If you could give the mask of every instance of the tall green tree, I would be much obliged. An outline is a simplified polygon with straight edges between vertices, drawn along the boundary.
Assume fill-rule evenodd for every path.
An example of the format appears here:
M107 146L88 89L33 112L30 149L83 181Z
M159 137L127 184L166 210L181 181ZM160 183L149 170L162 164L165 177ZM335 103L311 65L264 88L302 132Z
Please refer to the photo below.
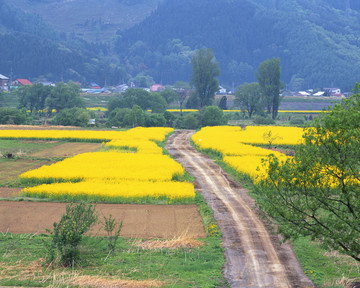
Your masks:
M163 113L166 111L167 103L167 102L161 94L156 92L154 93L153 91L150 96L150 108L152 111L152 113Z
M178 96L176 92L174 90L170 89L166 89L160 92L162 97L165 99L168 104L169 104L177 100Z
M145 124L145 113L141 108L140 106L136 105L135 105L131 108L116 108L109 113L107 124L110 128L112 126L123 127L131 127L144 126Z
M200 108L206 106L211 105L212 101L214 98L215 94L219 89L219 82L215 77L220 76L220 71L218 63L215 59L211 49L201 49L195 52L191 60L192 68L192 73L190 82L191 86L195 88L195 92L200 101Z
M162 113L166 111L167 103L163 96L159 93L151 93L143 89L139 88L134 89L130 88L125 91L121 96L115 96L110 99L108 104L108 108L109 114L116 108L128 108L132 109L134 105L140 106L142 110L152 109L154 113Z
M271 60L269 59L261 63L260 64L256 73L256 76L263 96L263 100L266 108L267 108L268 112L272 114L272 118L275 120L277 116L280 103L280 91L282 84L280 78L281 74L280 59L278 58L272 58Z
M255 83L246 83L241 85L237 87L235 94L235 104L239 106L241 110L243 110L245 116L245 110L248 114L248 116L250 119L255 111L259 111L263 109L262 104L262 96L260 87L258 83L254 82Z
M259 195L261 208L277 220L279 231L287 238L296 238L300 236L310 236L314 239L318 240L328 249L333 249L350 256L360 262L360 138L360 84L356 84L356 94L338 104L315 120L312 127L305 130L304 143L297 147L294 159L288 159L285 163L281 163L277 158L272 157L266 161L269 165L267 178L258 183L256 191Z
M29 109L31 112L36 111L42 110L45 108L45 104L46 100L50 95L51 87L49 86L45 86L41 83L37 83L33 85L28 85L20 87L16 93L21 96L20 97L20 107Z
M55 87L51 87L50 97L46 99L46 104L49 108L49 111L52 111L52 109L56 109L57 111L61 111L62 109L69 108L77 107L81 108L85 108L84 100L80 96L80 86L75 83L70 81L66 84L63 82L56 83Z

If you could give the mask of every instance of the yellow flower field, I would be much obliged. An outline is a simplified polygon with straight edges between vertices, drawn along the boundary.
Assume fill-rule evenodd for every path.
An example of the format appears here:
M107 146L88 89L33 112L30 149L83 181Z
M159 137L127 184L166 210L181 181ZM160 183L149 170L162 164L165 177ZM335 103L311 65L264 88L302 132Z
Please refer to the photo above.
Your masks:
M11 139L55 139L77 141L89 141L106 142L103 146L117 148L126 147L135 149L137 153L124 153L114 150L109 150L105 152L96 152L80 154L49 166L45 166L23 173L19 178L23 184L35 184L39 186L25 188L24 193L28 196L58 198L94 198L98 200L105 199L120 199L130 202L148 198L165 200L169 203L174 200L195 199L194 185L187 183L172 181L172 179L184 175L185 171L181 165L168 156L163 154L162 149L153 141L164 141L167 134L172 132L173 128L145 128L139 127L126 131L51 130L0 130L0 138Z
M157 181L170 181L175 175L184 175L184 168L178 163L166 155L131 153L105 152L95 152L91 153L83 153L48 166L43 166L37 169L26 172L20 175L20 179L25 183L29 181L37 183L50 181L55 182L74 181L94 179L103 180L109 179L116 180L121 180L125 179L130 180Z
M247 174L254 180L258 177L263 177L266 170L262 165L261 159L271 154L275 155L281 161L285 161L288 157L279 152L251 145L251 144L264 145L272 144L273 145L299 145L302 141L302 136L304 132L303 128L291 127L269 126L248 126L244 129L234 126L219 126L215 127L205 127L192 136L192 141L201 149L210 149L219 152L223 155L223 161L238 171Z
M98 142L106 142L105 146L117 148L125 147L137 149L138 152L162 154L162 149L152 141L164 141L167 134L172 132L173 128L154 127L150 128L137 127L133 129L125 131L116 131L72 130L0 130L0 138L7 139L49 139L77 141Z
M265 156L251 155L246 156L225 156L223 160L224 162L235 169L239 172L249 175L254 181L260 180L266 177L266 172L268 167L265 163L261 163L263 158L264 160ZM285 162L287 158L291 158L283 154L279 153L275 156L282 162L283 161Z
M65 197L74 198L79 197L83 199L90 198L97 198L102 200L114 198L120 198L132 200L140 199L148 197L159 199L179 200L186 199L193 199L195 196L194 188L191 183L173 182L157 181L159 182L141 181L131 181L123 180L114 182L100 180L100 181L93 180L95 181L85 181L77 183L61 183L45 184L38 186L25 188L23 191L26 196L35 196L49 198L61 198Z

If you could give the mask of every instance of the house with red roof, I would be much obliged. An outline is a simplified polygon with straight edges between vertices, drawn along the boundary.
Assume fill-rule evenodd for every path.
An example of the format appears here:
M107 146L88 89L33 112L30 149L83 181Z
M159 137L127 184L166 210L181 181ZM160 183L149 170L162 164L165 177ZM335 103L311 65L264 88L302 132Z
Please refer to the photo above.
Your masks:
M160 92L166 89L165 87L159 84L155 84L151 86L150 89L151 92Z
M32 85L32 84L29 80L25 79L16 79L13 84L13 86L21 86Z

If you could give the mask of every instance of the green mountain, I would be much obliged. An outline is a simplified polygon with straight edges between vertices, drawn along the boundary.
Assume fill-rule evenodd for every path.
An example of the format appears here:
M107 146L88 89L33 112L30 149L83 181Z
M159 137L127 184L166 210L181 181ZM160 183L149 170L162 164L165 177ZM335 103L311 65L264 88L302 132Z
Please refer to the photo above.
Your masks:
M116 48L117 54L133 63L135 68L143 67L143 71L134 71L152 75L158 80L166 83L177 80L188 80L191 70L188 59L183 58L187 51L204 47L212 48L221 68L220 81L231 86L255 80L254 72L261 62L272 57L280 57L282 69L282 80L292 88L300 89L333 86L339 86L344 89L350 89L358 79L360 71L359 35L360 29L359 1L289 0L184 0L180 1L168 0L159 6L157 10L140 24L124 32L119 31ZM347 3L351 9L345 10Z
M109 45L99 43L91 44L79 38L65 36L46 23L37 15L30 14L6 4L4 0L0 0L0 49L2 57L0 57L0 73L12 78L28 78L32 80L66 81L70 80L79 81L85 83L99 80L103 84L106 80L112 83L118 83L120 77L125 78L126 74L124 70L118 63L118 58L112 59L109 54Z
M1 74L9 75L12 70L15 76L32 78L41 77L51 80L73 80L114 85L138 75L151 76L158 83L171 84L178 80L188 81L191 73L190 59L194 50L201 48L212 48L221 68L220 82L231 87L247 82L255 81L255 72L259 64L269 58L281 57L282 79L289 89L318 88L336 86L350 91L360 74L360 1L354 0L151 0L0 0L0 47L2 54L0 60Z
M27 13L39 15L44 22L48 24L61 33L66 34L71 34L74 36L82 38L90 42L106 42L111 41L117 30L125 30L141 22L154 11L162 0L63 0L4 0L8 4Z

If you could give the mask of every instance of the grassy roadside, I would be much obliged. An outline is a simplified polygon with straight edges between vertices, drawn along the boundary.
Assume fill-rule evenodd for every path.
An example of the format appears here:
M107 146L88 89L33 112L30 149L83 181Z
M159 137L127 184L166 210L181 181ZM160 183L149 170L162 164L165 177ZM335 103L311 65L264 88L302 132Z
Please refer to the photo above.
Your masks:
M360 266L358 262L347 256L341 255L333 251L327 251L323 249L319 243L315 242L308 238L302 237L293 241L292 242L293 249L306 275L319 287L354 287L349 285L360 280ZM251 178L247 175L239 172L222 161L222 155L218 152L210 149L204 150L199 149L192 143L193 146L203 153L216 161L216 162L224 171L233 176L238 183L249 191L249 195L256 199L259 196L254 193L254 186ZM282 147L285 149L290 149L293 147Z

